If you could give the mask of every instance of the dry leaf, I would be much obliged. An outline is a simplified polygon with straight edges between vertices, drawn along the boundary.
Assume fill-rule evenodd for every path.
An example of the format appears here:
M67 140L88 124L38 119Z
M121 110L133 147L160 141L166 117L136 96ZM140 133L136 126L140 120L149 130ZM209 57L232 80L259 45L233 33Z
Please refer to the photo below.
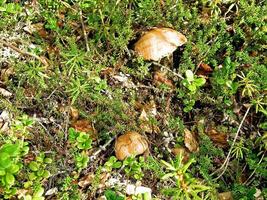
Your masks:
M100 176L100 182L98 186L98 188L104 188L106 185L106 183L111 174L109 173L104 172L104 174L103 172Z
M4 82L8 81L10 74L11 76L14 72L15 71L11 68L5 68L7 69L2 69L0 73L1 74L0 79L0 81Z
M185 128L184 133L184 141L185 145L191 153L192 152L197 152L199 150L199 146L194 134L191 133L191 131Z
M186 163L189 159L189 153L185 148L181 147L176 147L172 149L171 152L176 156L180 155L181 153L183 157L183 163Z
M72 127L77 131L82 132L89 133L91 137L91 139L96 140L97 138L97 132L88 120L84 119L80 119L82 120L78 120L72 123L71 126Z
M107 68L102 69L100 73L100 75L105 77L110 76L112 76L115 72L114 68L109 67L105 67Z
M226 147L228 145L227 138L227 134L218 132L216 129L209 127L208 127L205 132L206 132L206 133L209 137L217 146L222 147Z
M221 200L233 200L232 194L233 193L229 191L227 192L219 193L218 195L218 199Z
M12 95L12 93L3 88L0 88L0 94L4 97L11 97Z
M57 187L56 187L49 189L45 194L45 196L49 196L57 193L58 191Z
M22 199L24 196L25 198L25 196L29 191L25 189L18 189L16 193L18 199Z
M154 101L153 100L148 103L144 105L142 105L140 104L141 113L139 117L140 124L140 128L146 132L150 133L155 132L155 133L159 133L160 131L159 127L153 124L149 121L149 117L156 117L157 113L156 105Z
M141 56L146 60L152 60L157 61L164 57L169 55L175 51L177 47L182 45L187 42L187 41L186 37L182 34L172 29L168 28L156 28L154 29L149 31L142 36L135 45L134 49L137 53L137 54Z
M125 134L118 137L115 144L115 152L117 159L122 160L123 160L128 157L134 155L138 155L142 154L146 151L148 150L148 144L144 137L142 136L138 133L133 131L128 131L130 132L126 132Z
M24 157L23 161L25 164L29 164L30 162L35 160L35 155L32 153L30 153L25 156Z
M86 175L79 180L78 185L83 188L91 184L95 176L94 173L90 173Z
M170 88L174 88L173 82L167 78L166 77L166 73L158 71L156 72L155 72L154 76L154 80L153 80L154 82L157 86L163 84L164 84L170 87Z
M121 83L122 83L123 87L130 88L136 87L135 86L135 85L131 80L129 77L129 75L125 74L124 74L120 72L119 74L115 75L112 76L113 79Z
M7 132L9 129L11 122L10 115L5 109L0 115L0 131L3 132Z
M209 74L214 70L207 64L203 63L202 62L199 66L199 68L196 73L197 75L207 79Z
M144 131L148 133L159 133L160 131L159 127L153 124L151 124L151 121L150 123L149 118L145 110L146 109L143 109L139 117L140 124L140 128Z
M75 107L70 107L70 115L72 119L73 120L77 120L79 117L79 113L78 109L74 108Z
M205 71L206 72L212 72L213 70L208 64L202 63L201 63L199 67L201 69Z
M29 86L25 88L24 89L24 95L29 98L31 98L35 97L36 93L36 89L33 87Z
M140 128L144 131L150 133L152 133L153 132L152 127L149 123L149 119L147 115L147 114L144 109L143 109L139 117L140 124Z

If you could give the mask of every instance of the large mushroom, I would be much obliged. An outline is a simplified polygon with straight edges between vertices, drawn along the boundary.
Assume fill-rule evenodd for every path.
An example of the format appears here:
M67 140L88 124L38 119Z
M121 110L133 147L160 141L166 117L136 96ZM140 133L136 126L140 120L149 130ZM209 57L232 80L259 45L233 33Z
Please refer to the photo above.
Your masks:
M162 58L171 54L176 50L178 46L182 46L183 44L187 42L187 41L186 37L182 34L181 33L169 28L156 28L149 31L142 36L136 43L134 47L134 49L138 55L142 56L145 60L149 60L158 61Z
M126 132L125 134L118 137L115 144L115 152L117 159L122 160L123 160L128 157L134 155L139 155L144 153L148 148L148 144L144 137L142 136L138 133L133 131L128 131L130 132Z

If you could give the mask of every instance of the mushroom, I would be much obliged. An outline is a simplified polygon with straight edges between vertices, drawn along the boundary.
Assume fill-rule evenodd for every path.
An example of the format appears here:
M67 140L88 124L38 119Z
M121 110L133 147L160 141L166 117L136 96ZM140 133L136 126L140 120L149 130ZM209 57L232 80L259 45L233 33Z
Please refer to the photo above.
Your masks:
M117 159L122 160L132 155L139 155L144 153L148 148L148 144L144 137L142 136L138 133L133 131L128 131L130 132L126 132L125 134L118 137L115 144L115 152Z
M173 53L176 49L178 46L182 46L183 44L187 42L187 41L186 37L182 34L172 29L168 28L156 28L154 29L149 31L142 36L136 43L134 47L134 49L137 53L137 54L141 56L146 60L150 60L157 61L164 57L169 55Z

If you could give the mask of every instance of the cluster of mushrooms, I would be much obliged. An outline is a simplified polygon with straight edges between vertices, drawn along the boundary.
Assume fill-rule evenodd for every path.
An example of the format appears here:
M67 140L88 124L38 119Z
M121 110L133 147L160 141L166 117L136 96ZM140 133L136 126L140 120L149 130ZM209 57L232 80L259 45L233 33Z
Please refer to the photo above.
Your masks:
M174 52L177 48L177 47L182 45L187 42L186 37L182 34L172 29L168 28L154 28L143 35L136 43L134 47L134 51L145 60L158 61L164 57L168 56ZM122 160L130 156L140 155L148 151L148 145L147 141L143 136L138 133L133 131L129 131L122 135L117 138L115 145L115 152L117 159Z

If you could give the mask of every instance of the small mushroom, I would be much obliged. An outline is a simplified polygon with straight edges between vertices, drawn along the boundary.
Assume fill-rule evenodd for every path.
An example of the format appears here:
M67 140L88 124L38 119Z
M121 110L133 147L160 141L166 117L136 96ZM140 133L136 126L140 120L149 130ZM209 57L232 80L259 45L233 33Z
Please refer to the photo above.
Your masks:
M126 132L125 134L118 137L115 144L115 152L117 159L122 160L132 155L139 155L144 153L148 148L148 144L144 137L142 137L139 133L132 131L128 131L130 132Z
M157 61L164 57L169 55L173 53L176 49L178 46L182 46L183 44L187 42L187 41L186 37L182 34L172 29L168 28L156 28L154 29L149 31L142 36L137 42L134 47L134 49L137 53L137 54L141 56L146 60L150 60Z

